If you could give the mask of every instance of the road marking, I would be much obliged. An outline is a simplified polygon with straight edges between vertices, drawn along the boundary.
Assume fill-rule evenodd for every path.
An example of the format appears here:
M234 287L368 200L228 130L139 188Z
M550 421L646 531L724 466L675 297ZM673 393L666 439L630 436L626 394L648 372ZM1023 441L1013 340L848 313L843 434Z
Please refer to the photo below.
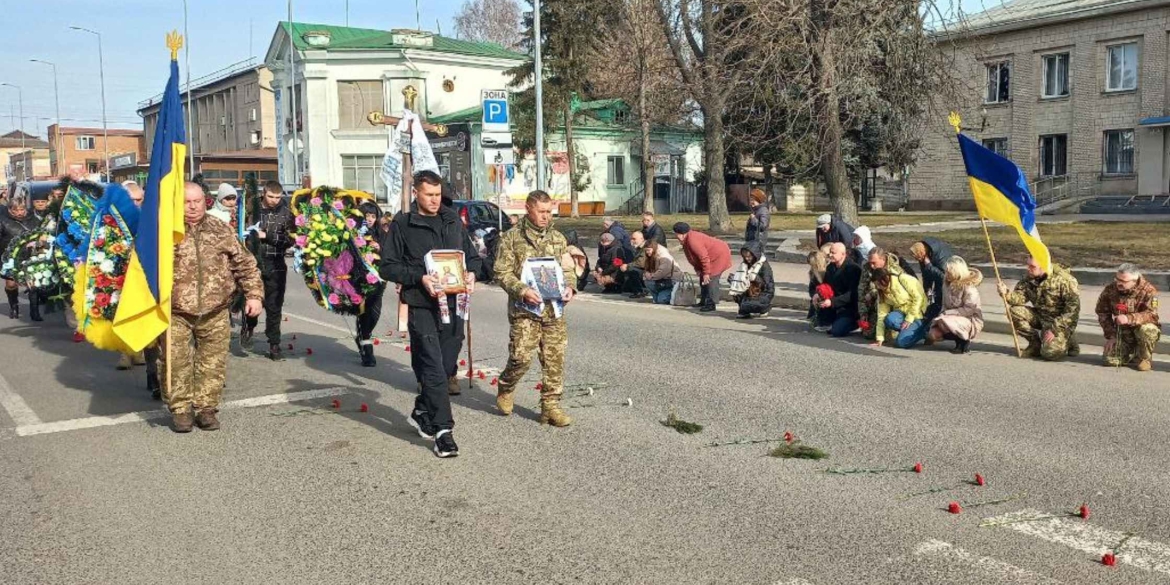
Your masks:
M1127 536L1125 532L1110 530L1079 519L1065 518L1036 519L1051 515L1037 510L1021 510L984 520L988 522L1010 522L1003 527L1088 553L1097 558L1116 547ZM1117 560L1145 570L1170 574L1170 546L1136 537L1130 537L1117 554Z
M42 421L20 396L14 392L6 379L0 376L0 404L17 426L40 424Z
M952 564L969 566L987 575L1005 581L1015 583L1056 584L1060 582L1047 577L989 557L980 556L940 540L932 539L919 544L914 551L915 556L935 558Z
M288 312L284 312L283 314L288 317L323 327L341 332L346 333L352 337L355 333L351 328L344 328L339 326L312 318Z
M113 416L97 416L43 423L38 420L37 423L18 426L15 430L16 434L21 437L70 431L169 418L171 414L165 409L134 412ZM221 404L221 409L241 409L275 405L340 395L347 393L349 389L344 387L333 387L320 389L262 396L225 402Z

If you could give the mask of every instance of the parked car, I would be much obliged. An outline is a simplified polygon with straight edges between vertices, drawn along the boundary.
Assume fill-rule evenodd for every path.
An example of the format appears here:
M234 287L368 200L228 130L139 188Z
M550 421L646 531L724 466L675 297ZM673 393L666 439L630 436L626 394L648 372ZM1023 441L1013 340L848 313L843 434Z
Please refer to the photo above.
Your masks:
M473 200L454 200L451 207L459 214L467 231L472 233L479 229L494 228L499 229L501 216L500 208L493 203L487 201ZM505 215L503 219L503 231L509 230L512 226L510 218Z

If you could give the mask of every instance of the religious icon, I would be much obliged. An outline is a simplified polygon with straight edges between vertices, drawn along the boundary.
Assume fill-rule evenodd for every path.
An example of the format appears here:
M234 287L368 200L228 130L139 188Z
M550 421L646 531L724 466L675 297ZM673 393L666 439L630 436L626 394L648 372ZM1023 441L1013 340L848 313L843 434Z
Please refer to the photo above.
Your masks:
M433 250L425 256L425 265L428 273L435 277L444 294L459 294L467 292L467 285L465 269L465 261L463 252L458 250Z

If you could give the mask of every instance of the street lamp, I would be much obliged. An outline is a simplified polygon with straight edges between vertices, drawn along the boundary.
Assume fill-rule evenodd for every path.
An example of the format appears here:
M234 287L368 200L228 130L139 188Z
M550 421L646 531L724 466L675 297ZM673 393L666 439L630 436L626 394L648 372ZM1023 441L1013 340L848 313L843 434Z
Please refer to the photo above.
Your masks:
M57 168L52 172L56 175L62 174L60 170L61 169L60 158L62 156L60 136L61 138L61 123L59 105L59 95L57 69L55 64L47 61L36 59L30 59L31 62L39 63L49 65L53 71L56 117L57 134L56 137L56 154L52 162Z
M106 112L106 104L104 88L104 60L102 50L102 35L98 32L86 28L74 26L69 26L70 29L89 33L94 35L98 38L99 60L99 70L101 90L103 135L104 147L105 169L107 180L109 179L109 168L110 164L109 157L108 128Z
M22 151L25 150L25 134L23 128L23 112L22 91L19 86L9 83L0 83L0 86L4 86L14 88L17 90L18 94L19 114L20 118L19 129L21 133L21 144Z

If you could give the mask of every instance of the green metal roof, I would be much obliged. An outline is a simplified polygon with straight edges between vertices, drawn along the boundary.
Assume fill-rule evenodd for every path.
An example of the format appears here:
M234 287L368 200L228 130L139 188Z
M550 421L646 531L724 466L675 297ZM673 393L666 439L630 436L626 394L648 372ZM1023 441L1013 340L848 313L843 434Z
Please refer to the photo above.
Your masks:
M625 104L623 100L619 98L611 98L609 99L605 99L580 102L577 107L577 111L583 111L605 109L619 107L625 107Z
M479 105L439 116L435 116L429 117L427 121L434 124L444 124L467 123L482 122L482 106Z
M302 37L306 32L315 31L329 32L331 41L326 50L368 50L409 48L415 50L458 54L507 59L528 59L526 55L513 51L492 43L474 42L455 39L432 34L433 47L417 47L394 44L391 31L309 23L293 22L290 35L298 51L311 49ZM279 26L288 32L290 24L286 21L282 21Z

